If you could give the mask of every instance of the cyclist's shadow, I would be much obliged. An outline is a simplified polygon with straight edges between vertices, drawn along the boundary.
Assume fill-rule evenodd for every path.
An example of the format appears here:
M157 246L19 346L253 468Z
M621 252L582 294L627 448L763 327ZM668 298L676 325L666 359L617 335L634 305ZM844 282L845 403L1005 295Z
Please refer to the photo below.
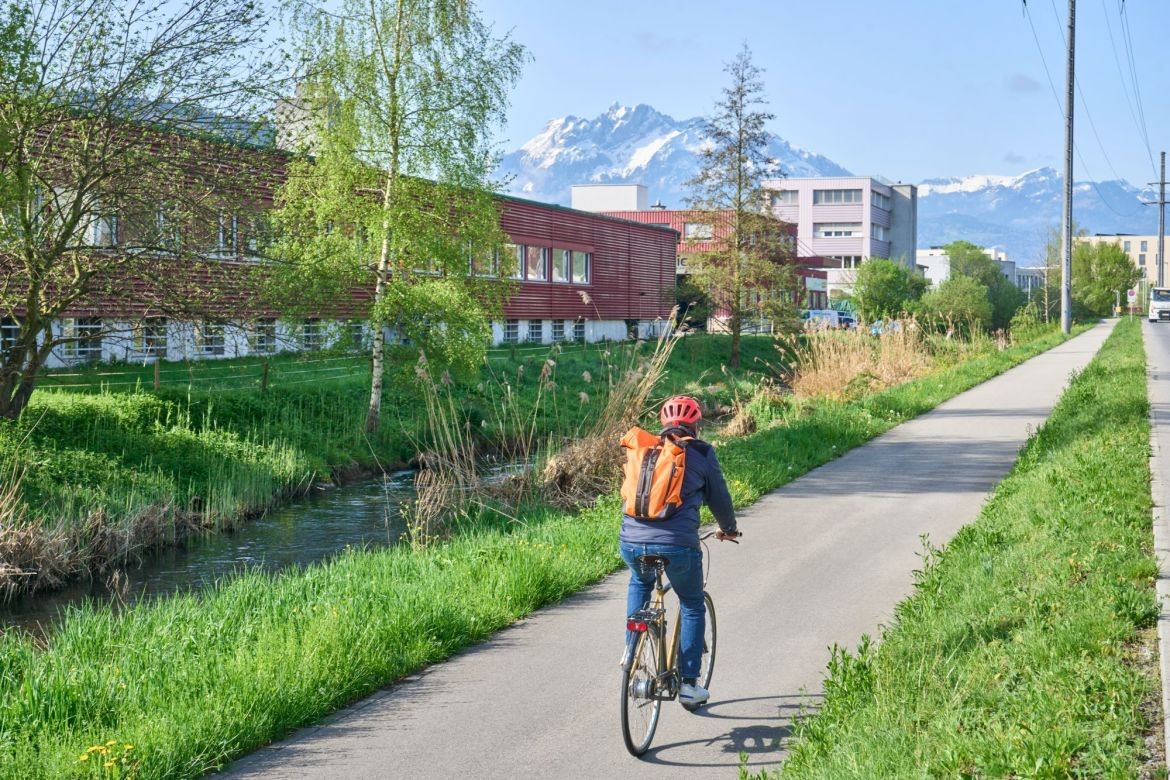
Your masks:
M734 767L740 765L740 754L746 754L748 767L775 764L780 760L786 740L793 734L793 717L815 711L821 696L803 695L779 695L718 701L713 701L692 715L714 721L754 721L750 724L731 726L728 730L702 739L674 742L651 748L641 759L647 762L675 766L723 766ZM756 710L761 702L774 701L776 714L771 716L733 714L737 704L751 703ZM716 746L719 752L717 757L708 748Z

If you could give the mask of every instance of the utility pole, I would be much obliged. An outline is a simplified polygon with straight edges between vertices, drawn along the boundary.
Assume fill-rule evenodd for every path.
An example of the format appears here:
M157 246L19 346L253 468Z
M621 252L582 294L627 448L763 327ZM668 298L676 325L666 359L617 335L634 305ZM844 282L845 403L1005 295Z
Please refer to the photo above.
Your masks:
M1075 0L1069 0L1068 9L1068 54L1067 75L1065 161L1064 182L1065 187L1064 200L1062 252L1061 298L1061 329L1064 334L1071 333L1071 275L1073 184L1073 118L1075 75Z
M1157 205L1159 209L1158 234L1156 253L1156 287L1163 287L1165 283L1164 276L1164 255L1163 248L1165 240L1165 210L1166 198L1165 194L1166 180L1166 154L1163 150L1160 155L1160 177L1158 182L1150 182L1151 187L1156 183L1159 187L1159 196L1157 201L1142 201L1147 205Z

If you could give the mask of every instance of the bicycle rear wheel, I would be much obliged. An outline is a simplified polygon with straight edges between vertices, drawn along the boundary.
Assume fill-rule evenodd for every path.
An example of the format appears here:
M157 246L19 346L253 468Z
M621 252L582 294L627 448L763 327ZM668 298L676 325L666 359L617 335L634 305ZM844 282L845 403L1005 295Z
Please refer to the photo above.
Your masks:
M658 721L662 703L653 687L657 674L658 654L657 641L653 631L647 631L638 638L630 668L622 671L621 712L621 722L624 741L628 751L635 756L641 756L649 747L654 735Z
M713 672L716 653L717 625L716 616L711 596L704 591L704 600L706 612L704 627L704 634L703 653L700 665L700 670L697 679L700 686L709 690ZM689 711L696 711L702 704L693 705L683 704L682 706Z

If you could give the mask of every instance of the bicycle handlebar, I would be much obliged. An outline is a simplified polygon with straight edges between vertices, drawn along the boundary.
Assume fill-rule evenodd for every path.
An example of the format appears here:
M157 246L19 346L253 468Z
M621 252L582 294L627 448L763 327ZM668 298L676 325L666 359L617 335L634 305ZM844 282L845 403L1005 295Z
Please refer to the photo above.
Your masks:
M716 529L705 533L700 536L700 541L704 541L715 536L717 532ZM744 535L742 531L737 531L735 537L726 536L725 540L738 544L738 538Z

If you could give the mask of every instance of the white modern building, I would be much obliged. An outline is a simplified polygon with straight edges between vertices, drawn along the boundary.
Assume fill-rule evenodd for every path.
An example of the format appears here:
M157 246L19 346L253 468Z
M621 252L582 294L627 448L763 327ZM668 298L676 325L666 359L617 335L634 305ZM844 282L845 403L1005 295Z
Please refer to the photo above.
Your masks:
M852 288L856 268L870 258L889 258L912 268L917 252L917 189L915 185L888 182L874 177L812 177L773 179L764 182L773 212L779 219L796 224L798 229L798 255L802 257L824 257L837 267L828 267L827 290L848 293Z
M1043 268L1018 268L1015 262L1009 259L1005 251L997 247L981 248L987 256L998 263L1001 273L1016 286L1027 293L1043 286ZM950 259L943 247L935 247L918 250L916 254L916 265L918 269L929 282L932 288L936 288L950 277Z

